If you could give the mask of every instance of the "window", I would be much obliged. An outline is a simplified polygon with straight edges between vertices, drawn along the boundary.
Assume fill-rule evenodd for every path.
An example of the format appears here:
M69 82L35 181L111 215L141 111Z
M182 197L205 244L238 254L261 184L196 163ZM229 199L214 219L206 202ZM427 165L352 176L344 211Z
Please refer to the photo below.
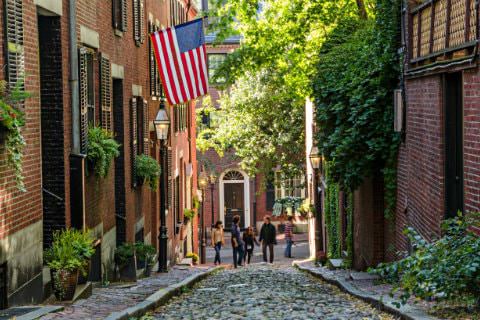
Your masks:
M113 0L112 3L112 8L113 28L122 32L128 31L127 30L127 0Z
M303 176L297 176L299 177L285 179L281 171L275 171L275 199L280 199L286 197L301 197L301 198L305 197L304 178Z
M22 0L5 0L5 9L4 14L5 20L6 51L6 56L5 56L7 68L7 80L10 85L15 85L18 81L23 79L25 71L24 52L24 38L23 34L24 28L23 23Z
M144 27L145 13L144 0L133 0L133 9L134 31L134 37L135 43L138 47L139 46L144 43L145 39L145 25Z
M175 132L185 131L187 129L188 105L189 104L183 104L175 106L174 105L175 116L174 114L175 120L174 118L175 124L174 122L175 128Z
M80 120L81 123L80 134L81 152L85 153L87 146L88 125L95 125L95 82L94 51L84 47L79 49L79 65L80 107L81 111Z
M220 54L214 53L216 54L208 54L208 73L209 79L213 79L216 73L220 66L225 60L227 55L225 54ZM223 83L227 80L224 78L218 78L220 79L216 79L216 83Z
M149 42L149 67L150 89L150 95L155 99L159 98L164 97L158 66L155 56L154 48L151 42ZM158 24L154 24L153 21L149 21L148 28L150 34L160 29Z

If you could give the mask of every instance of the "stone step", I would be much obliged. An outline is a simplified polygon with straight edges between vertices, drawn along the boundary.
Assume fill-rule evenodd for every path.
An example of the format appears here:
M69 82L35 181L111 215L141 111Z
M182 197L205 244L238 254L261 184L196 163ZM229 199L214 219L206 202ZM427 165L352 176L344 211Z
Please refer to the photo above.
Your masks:
M327 264L330 269L341 269L343 266L343 259L329 259L327 263Z
M377 280L381 278L377 275L370 274L365 272L351 272L350 275L350 279L358 281L369 280Z
M193 259L191 258L185 258L181 260L180 263L176 264L179 266L192 266L193 264Z

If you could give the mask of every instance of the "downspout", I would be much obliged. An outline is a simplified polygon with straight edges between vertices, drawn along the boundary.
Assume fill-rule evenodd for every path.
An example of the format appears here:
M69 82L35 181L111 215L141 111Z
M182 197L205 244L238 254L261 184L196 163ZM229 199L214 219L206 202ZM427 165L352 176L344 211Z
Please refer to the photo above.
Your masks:
M76 30L76 0L69 0L69 36L70 58L70 79L69 79L71 94L72 120L72 154L80 154L80 121L79 98L78 69L77 37Z

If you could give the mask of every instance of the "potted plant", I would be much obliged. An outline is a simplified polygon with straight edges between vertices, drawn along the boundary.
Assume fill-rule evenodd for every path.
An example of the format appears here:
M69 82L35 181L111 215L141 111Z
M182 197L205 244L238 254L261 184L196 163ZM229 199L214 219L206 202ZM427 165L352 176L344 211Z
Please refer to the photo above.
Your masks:
M44 259L50 269L54 294L59 301L72 300L74 295L78 279L79 272L86 274L86 269L88 265L86 258L86 256L80 253L78 247L72 239L79 237L78 233L82 232L71 229L60 231L58 231L53 234L53 242L51 247L44 252ZM88 249L85 253L89 253Z
M71 232L71 240L73 245L79 256L83 258L86 262L86 272L79 273L79 277L78 282L80 284L86 283L88 278L88 271L90 270L91 260L92 255L95 253L94 245L93 243L94 239L90 231L87 230L83 231L76 231Z
M188 224L188 222L192 220L195 217L196 213L194 209L190 209L186 208L184 210L184 224Z
M125 243L116 248L115 256L117 267L118 265L120 280L123 281L131 281L136 282L136 272L137 268L136 265L135 248L135 244Z
M110 166L114 158L119 156L119 151L120 145L115 140L112 133L100 127L91 126L88 130L87 160L94 170L97 177L104 178L108 175Z
M188 253L186 256L186 258L190 258L192 259L192 263L196 266L199 260L199 256L195 253Z
M13 88L8 88L8 84L3 79L0 83L0 143L5 143L5 147L7 156L6 162L9 167L13 169L17 188L21 191L26 191L24 184L24 179L22 166L23 150L26 144L25 140L21 132L21 128L25 125L25 114L18 107L21 102L30 96L30 95L23 90L23 80L18 82Z
M148 263L148 258L155 255L156 252L155 247L149 244L146 244L142 242L136 242L135 245L135 252L137 263L137 268L140 269L146 268L146 266Z
M135 162L135 169L136 175L140 183L147 183L152 191L156 191L158 187L158 181L161 171L160 165L158 163L155 159L147 155L142 154L136 157Z
M145 257L145 263L146 263L144 271L144 275L145 277L149 277L151 274L152 269L155 264L156 259L156 255L155 253L151 254L147 253Z

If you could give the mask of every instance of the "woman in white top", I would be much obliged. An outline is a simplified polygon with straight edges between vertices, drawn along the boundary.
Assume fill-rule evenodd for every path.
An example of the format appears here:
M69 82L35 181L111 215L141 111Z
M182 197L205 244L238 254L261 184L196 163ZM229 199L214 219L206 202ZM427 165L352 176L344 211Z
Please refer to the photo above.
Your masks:
M213 229L212 228L211 240L212 246L215 250L216 254L215 253L215 258L214 262L216 264L214 265L221 264L220 252L222 247L223 244L224 246L224 236L223 225L222 221L217 221Z

